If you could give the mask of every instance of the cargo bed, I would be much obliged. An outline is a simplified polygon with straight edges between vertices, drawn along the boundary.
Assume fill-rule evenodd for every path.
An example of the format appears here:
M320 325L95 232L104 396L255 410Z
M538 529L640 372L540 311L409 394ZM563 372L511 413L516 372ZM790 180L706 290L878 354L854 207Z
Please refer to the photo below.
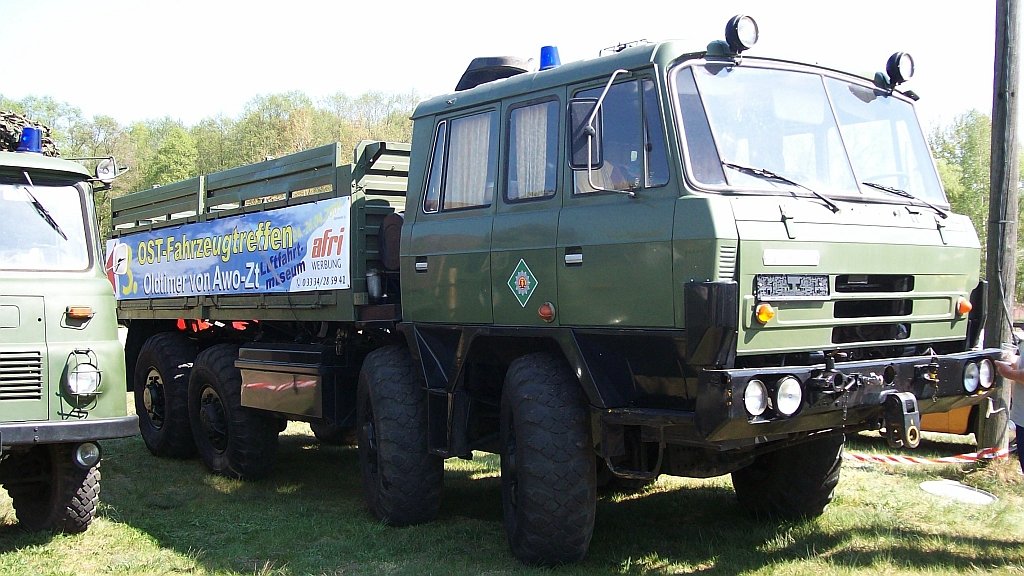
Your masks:
M302 321L321 320L346 321L396 319L400 311L397 262L398 233L404 209L410 145L391 142L363 142L355 149L355 163L343 162L344 151L336 143L266 161L180 181L111 200L113 235L107 246L109 275L117 288L119 320L198 319L231 321L236 319ZM126 271L114 275L114 248L120 243L128 246L117 253L130 260ZM330 228L327 218L344 224Z

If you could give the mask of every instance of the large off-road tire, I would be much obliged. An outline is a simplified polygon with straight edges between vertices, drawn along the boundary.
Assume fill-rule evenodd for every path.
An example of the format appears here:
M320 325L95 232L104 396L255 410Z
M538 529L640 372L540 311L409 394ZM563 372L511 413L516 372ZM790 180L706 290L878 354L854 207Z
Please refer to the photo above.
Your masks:
M407 349L399 346L387 346L374 351L365 358L358 380L357 410L359 458L365 499L372 514L387 525L404 526L428 522L436 518L439 509L443 478L443 459L428 452L427 439L426 394L419 374Z
M553 565L580 561L587 552L593 531L596 511L596 460L591 440L586 399L579 384L562 358L546 353L532 353L516 359L508 369L502 394L500 423L502 500L506 533L512 553L524 563L535 565Z
M188 392L188 411L194 439L199 456L210 471L227 477L250 480L265 477L275 464L280 426L277 419L241 405L241 372L233 365L238 355L238 346L231 344L218 344L203 351L197 357L191 373Z
M28 469L22 472L27 475L42 476L46 479L25 483L12 483L7 486L19 524L30 531L45 530L68 533L77 533L85 531L93 520L100 493L100 461L87 470L77 466L73 461L74 443L35 447L32 452L18 457L23 459L20 465Z
M140 432L149 451L156 456L178 458L186 458L195 454L195 447L187 409L187 399L190 374L196 355L196 345L183 334L176 332L164 332L152 336L143 344L134 367L133 390L136 412L139 418Z
M757 457L751 465L733 472L732 479L738 500L743 507L758 517L785 519L799 519L820 516L832 499L835 487L839 481L844 439L843 435L834 435L763 454Z

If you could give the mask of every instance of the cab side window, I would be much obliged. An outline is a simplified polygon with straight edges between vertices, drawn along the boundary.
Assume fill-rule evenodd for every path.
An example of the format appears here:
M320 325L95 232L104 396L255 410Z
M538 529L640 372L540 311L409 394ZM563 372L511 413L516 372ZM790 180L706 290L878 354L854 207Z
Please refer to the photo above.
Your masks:
M509 144L506 195L508 201L515 201L549 197L555 194L557 170L558 120L559 106L557 101L549 101L515 108L509 114L508 140Z
M497 149L497 112L490 111L439 122L437 127L431 165L424 197L423 212L433 212L487 206L491 204L494 195Z
M612 85L602 105L604 161L600 168L592 171L589 177L586 168L574 172L576 194L594 192L595 188L622 191L666 185L668 181L668 163L662 122L654 83L649 78ZM599 98L603 86L575 93L576 98Z

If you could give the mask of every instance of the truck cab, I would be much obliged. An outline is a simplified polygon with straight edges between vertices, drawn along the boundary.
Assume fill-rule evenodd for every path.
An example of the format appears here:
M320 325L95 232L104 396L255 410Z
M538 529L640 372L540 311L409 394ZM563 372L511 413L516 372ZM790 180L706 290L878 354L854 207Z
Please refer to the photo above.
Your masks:
M137 434L137 419L126 414L123 355L117 332L114 297L106 278L93 196L94 186L101 183L79 163L40 154L37 136L27 129L17 152L0 152L0 215L4 232L0 237L0 482L10 495L20 524L26 528L71 532L85 531L93 517L100 489L100 440Z

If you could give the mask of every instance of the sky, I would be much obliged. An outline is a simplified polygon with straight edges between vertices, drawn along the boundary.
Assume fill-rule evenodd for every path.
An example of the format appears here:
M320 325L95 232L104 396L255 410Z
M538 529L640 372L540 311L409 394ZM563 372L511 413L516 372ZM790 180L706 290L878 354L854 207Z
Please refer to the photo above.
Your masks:
M725 23L733 14L748 14L758 22L761 40L748 54L810 62L866 76L883 69L889 54L908 51L916 62L916 74L904 87L919 93L918 113L925 128L943 126L973 108L991 115L995 17L995 1L860 0L856 2L789 0L720 0L716 2L623 0L582 2L547 0L413 2L406 0L351 1L305 0L269 2L261 0L0 0L0 35L8 52L0 61L0 95L16 101L29 96L49 97L79 108L86 117L110 116L123 124L167 117L192 125L208 117L238 117L255 96L300 90L315 100L340 92L355 97L367 92L417 93L422 99L451 91L472 57L508 55L538 59L541 45L557 45L563 63L596 57L602 48L637 40L679 39L691 42L696 52L723 36Z

